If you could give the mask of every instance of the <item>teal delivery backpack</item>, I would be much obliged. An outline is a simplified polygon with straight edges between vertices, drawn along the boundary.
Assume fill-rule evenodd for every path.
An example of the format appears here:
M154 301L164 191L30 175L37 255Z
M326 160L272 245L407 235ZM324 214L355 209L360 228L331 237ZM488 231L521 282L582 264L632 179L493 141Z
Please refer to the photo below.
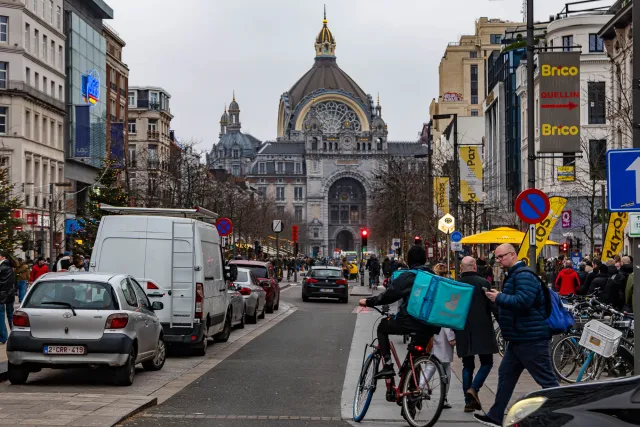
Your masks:
M435 275L423 270L399 270L393 273L393 279L406 272L411 272L416 274L411 294L408 301L407 312L414 318L426 324L459 330L463 330L466 324L467 317L474 291L474 286Z

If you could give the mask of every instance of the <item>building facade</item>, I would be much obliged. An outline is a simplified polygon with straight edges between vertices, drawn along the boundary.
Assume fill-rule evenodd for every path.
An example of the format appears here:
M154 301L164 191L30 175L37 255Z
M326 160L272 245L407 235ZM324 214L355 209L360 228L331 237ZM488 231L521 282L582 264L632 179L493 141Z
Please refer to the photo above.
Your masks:
M62 17L63 0L23 0L11 2L0 2L0 167L8 168L11 182L16 185L17 195L24 200L23 218L27 223L24 230L29 233L29 256L50 255L50 226L54 232L54 247L60 247L63 241L64 225L64 194L58 186L51 193L51 184L61 183L65 180L63 127L65 118L65 59L63 53L66 45ZM49 216L53 207L54 217Z
M371 205L373 173L376 169L385 167L389 158L395 156L411 157L421 149L420 142L389 142L387 125L382 116L382 107L338 66L336 58L336 40L329 28L326 16L314 44L315 54L314 64L280 99L277 118L277 135L274 141L262 143L247 135L237 134L231 138L229 125L221 133L221 138L207 157L209 169L224 168L233 173L233 165L237 164L240 173L245 164L251 166L245 178L263 194L274 199L281 214L289 213L297 224L308 233L306 252L311 255L331 256L335 249L356 250L360 245L359 229L367 225L367 212ZM239 107L237 123L228 116L236 106L231 106L221 122L235 124L239 133Z
M127 125L128 121L128 85L129 67L123 62L122 55L126 43L120 37L116 31L107 25L103 23L103 36L106 40L106 86L109 94L106 106L106 151L113 160L124 159L124 153L127 149L128 141Z

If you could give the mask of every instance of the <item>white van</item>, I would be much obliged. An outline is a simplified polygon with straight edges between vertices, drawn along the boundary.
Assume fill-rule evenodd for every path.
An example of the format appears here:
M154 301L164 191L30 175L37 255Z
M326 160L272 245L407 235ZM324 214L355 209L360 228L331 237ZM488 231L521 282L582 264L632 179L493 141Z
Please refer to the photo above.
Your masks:
M165 343L190 345L197 354L206 354L208 338L212 337L219 341L227 341L230 335L232 314L227 289L227 281L233 280L231 269L225 266L219 235L215 226L196 219L203 217L201 209L164 209L117 207L102 205L101 209L126 215L107 215L102 218L94 245L90 266L92 271L125 273L135 277L144 289L152 302L161 301L165 307L156 313L162 325Z

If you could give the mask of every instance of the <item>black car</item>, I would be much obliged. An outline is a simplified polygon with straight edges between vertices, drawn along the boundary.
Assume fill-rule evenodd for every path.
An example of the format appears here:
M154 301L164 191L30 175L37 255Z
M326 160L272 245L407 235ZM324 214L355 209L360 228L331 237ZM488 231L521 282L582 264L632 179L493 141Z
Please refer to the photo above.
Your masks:
M555 427L564 426L579 427L594 426L601 427L638 425L640 421L640 375L622 379L598 382L591 382L541 390L530 393L514 404L505 418L504 426L524 427L535 426L551 426Z
M302 298L305 302L312 298L329 298L338 299L344 303L348 302L349 289L347 281L344 278L341 268L337 267L314 267L310 270L305 279L302 286Z

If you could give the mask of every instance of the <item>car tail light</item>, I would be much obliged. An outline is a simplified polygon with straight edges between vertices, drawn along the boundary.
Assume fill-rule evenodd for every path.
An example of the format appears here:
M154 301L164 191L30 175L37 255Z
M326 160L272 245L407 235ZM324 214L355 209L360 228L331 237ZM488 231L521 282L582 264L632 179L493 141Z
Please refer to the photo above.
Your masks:
M158 290L159 288L156 284L151 281L147 281L146 289L147 288L149 290Z
M306 281L307 284L316 283L318 283L318 280L316 279L311 278L307 278Z
M124 313L116 313L108 316L107 321L106 319L105 329L121 329L127 326L128 322L128 315Z
M244 288L242 288L239 289L239 293L242 295L251 295L251 289L242 287Z
M30 322L29 317L27 313L22 311L16 311L13 315L13 326L24 327L30 327Z
M197 283L196 285L195 308L195 317L198 318L202 319L203 315L203 301L204 297L203 284L201 283Z
M340 279L336 281L336 284L339 285L347 285L347 281L344 279Z

